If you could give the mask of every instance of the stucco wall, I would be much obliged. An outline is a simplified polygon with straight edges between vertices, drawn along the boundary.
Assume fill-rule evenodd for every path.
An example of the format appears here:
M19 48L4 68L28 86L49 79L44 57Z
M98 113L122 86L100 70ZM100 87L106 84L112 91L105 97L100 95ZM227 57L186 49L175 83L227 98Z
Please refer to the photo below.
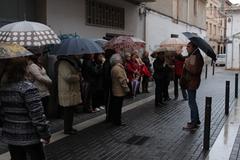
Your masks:
M194 32L198 34L198 35L204 38L206 37L206 31L198 28L187 25L183 23L179 23L177 24L172 22L172 19L161 15L157 13L153 12L149 12L147 15L147 40L146 38L147 43L147 47L150 51L155 49L160 43L160 42L165 40L169 38L171 34L178 34L180 38L184 39L187 41L188 41L186 37L181 33L183 32L187 32L185 31Z
M227 22L227 30L226 35L228 39L229 39L231 43L228 43L227 46L226 51L227 57L227 61L226 68L229 69L240 69L240 55L239 57L240 51L240 41L239 36L234 38L233 37L235 34L240 32L239 23L240 25L240 10L238 11L234 11L230 17L228 17L232 19L231 20L230 22Z
M120 29L104 28L103 27L87 26L85 23L85 0L47 0L47 24L51 26L58 34L63 33L78 33L81 37L94 38L102 38L106 33L127 34L133 35L139 38L143 39L143 35L144 31L143 30L144 22L143 18L139 17L138 6L130 3L123 0L110 0L106 1L102 0L106 3L125 8L125 30Z

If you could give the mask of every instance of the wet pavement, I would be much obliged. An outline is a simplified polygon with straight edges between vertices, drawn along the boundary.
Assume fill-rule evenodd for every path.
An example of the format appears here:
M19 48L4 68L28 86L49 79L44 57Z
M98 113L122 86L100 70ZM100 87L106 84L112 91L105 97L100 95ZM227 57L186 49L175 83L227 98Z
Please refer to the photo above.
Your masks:
M228 119L230 124L234 122L224 115L225 81L229 79L231 83L230 88L230 109L233 111L238 109L234 107L238 104L235 100L234 95L234 72L226 71L221 68L216 68L215 76L209 75L206 81L203 77L201 85L197 93L197 101L199 108L200 117L202 124L196 132L192 133L181 129L190 119L190 112L187 101L180 100L175 100L169 101L167 105L162 107L155 107L152 94L140 95L135 99L135 104L131 105L132 102L126 103L126 108L132 108L123 114L123 121L128 125L121 127L115 127L110 124L98 123L105 119L101 114L95 115L96 121L95 125L80 131L77 135L65 137L50 144L45 147L48 160L123 160L168 160L197 160L206 159L208 152L202 151L203 142L203 138L205 102L205 96L212 97L212 118L210 140L211 147L214 148L214 143ZM234 130L236 138L227 139L232 145L228 155L232 159L239 159L240 132L238 129L238 124L234 124L237 129ZM145 97L148 100L144 101ZM171 91L171 98L173 96ZM136 102L141 101L141 103ZM228 133L230 134L230 129Z

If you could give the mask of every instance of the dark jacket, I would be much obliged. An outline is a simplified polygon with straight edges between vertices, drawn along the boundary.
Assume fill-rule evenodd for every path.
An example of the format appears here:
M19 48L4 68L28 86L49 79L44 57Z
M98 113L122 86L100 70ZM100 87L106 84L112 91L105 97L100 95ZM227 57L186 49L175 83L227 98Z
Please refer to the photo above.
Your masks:
M40 143L40 138L46 139L50 138L50 134L48 129L48 125L46 123L46 119L43 113L43 109L40 95L37 88L31 83L27 81L21 81L21 82L9 84L4 85L0 90L0 98L1 104L0 109L1 117L3 122L2 133L2 141L7 144L24 146L29 145Z
M165 75L164 71L164 67L163 66L164 60L159 59L161 58L156 58L154 62L153 63L154 72L153 77L155 80L162 79L164 78L164 73Z
M90 60L84 60L82 66L82 74L84 81L86 81L90 83L92 87L96 87L96 78L100 75L102 74L102 67L101 65L97 65L94 61Z

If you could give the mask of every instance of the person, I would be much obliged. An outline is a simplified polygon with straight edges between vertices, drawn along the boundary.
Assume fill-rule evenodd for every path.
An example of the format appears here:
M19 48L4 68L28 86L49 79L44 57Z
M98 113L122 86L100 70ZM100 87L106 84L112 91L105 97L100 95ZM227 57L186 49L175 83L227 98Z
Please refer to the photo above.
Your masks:
M94 85L93 93L92 98L92 106L94 111L101 111L99 110L104 109L104 96L103 79L103 67L104 59L103 54L95 54L94 57L94 69L95 67L93 74L94 78L93 79L93 84L91 85Z
M102 75L103 70L102 69L102 65L97 65L94 59L94 55L92 54L85 54L83 57L82 71L83 81L82 88L83 94L84 112L89 113L93 113L100 110L96 110L95 106L93 106L95 102L93 102L93 97L96 92L97 85L96 82L98 78L99 75Z
M1 140L8 145L9 152L12 160L27 160L27 156L31 160L45 160L45 156L43 148L43 142L47 144L49 143L51 135L50 134L48 125L45 117L40 95L37 87L26 79L27 73L26 68L28 63L26 59L21 57L22 58L15 58L10 60L4 75L5 79L4 83L0 89L0 117L2 121L2 135Z
M105 60L103 64L103 79L104 95L104 100L106 116L106 122L109 122L109 111L110 99L112 94L111 79L111 68L110 59L112 55L116 53L116 51L112 49L109 49L105 50Z
M191 122L188 122L186 127L183 128L188 129L197 129L201 122L200 123L198 108L196 101L196 97L197 89L199 88L201 79L201 74L204 63L203 58L197 46L193 42L189 42L187 46L187 52L189 53L189 57L187 58L186 59L184 64L183 73L181 80L182 82L184 79L185 83L183 86L187 89L188 95L188 103L190 108L191 114L190 112L191 118Z
M142 57L142 61L143 61L145 65L148 70L149 73L151 73L151 65L149 57L149 53L146 51L145 51ZM150 77L146 75L143 75L142 86L142 92L145 93L149 93L148 88L149 79L151 76Z
M36 54L32 56L31 56L27 67L28 75L29 80L38 88L41 98L42 103L44 107L44 112L47 117L48 117L48 105L50 93L50 88L52 84L52 81L47 74L47 73L40 60L41 54Z
M175 61L174 62L175 66L175 70L174 74L175 72L174 81L174 92L175 100L178 99L178 92L179 84L178 86L179 82L180 77L181 78L183 70L184 60L185 62L185 57L183 55L179 54L178 53L175 57ZM185 100L189 99L187 97L186 89L185 89L180 85L182 93L183 99Z
M80 88L80 79L81 79L79 71L79 65L75 58L72 56L62 56L58 58L58 96L59 104L62 108L63 106L64 118L64 134L76 134L77 130L72 127L73 123L74 110L76 106L77 106L82 102Z
M163 80L164 76L164 65L163 67L164 61L164 57L163 53L159 52L160 53L154 53L156 54L156 58L153 63L154 73L153 72L153 77L155 81L156 86L155 87L155 105L156 107L160 105L164 105L163 100L163 88L164 78Z
M110 62L112 66L111 72L112 84L112 94L109 111L109 117L110 121L115 125L120 126L126 125L122 122L121 118L121 115L124 97L130 90L127 83L128 83L128 81L125 70L123 64L122 58L121 58L120 54L115 54L111 57Z

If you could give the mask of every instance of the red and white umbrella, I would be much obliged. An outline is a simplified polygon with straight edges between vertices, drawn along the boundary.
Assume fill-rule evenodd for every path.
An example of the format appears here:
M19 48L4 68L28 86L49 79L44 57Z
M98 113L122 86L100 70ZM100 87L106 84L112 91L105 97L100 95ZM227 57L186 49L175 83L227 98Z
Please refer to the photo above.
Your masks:
M45 25L37 22L25 21L21 21L19 22L11 23L0 28L0 42L5 42L18 44L22 46L26 46L30 47L37 46L42 46L50 44L59 44L60 40L57 35L56 35L52 29Z
M106 43L104 47L106 49L115 49L116 51L120 51L133 50L137 49L137 47L135 43L132 39L131 37L127 36L118 36L120 37L115 37Z
M145 47L145 41L144 41L140 39L135 37L131 37L131 38L135 44L138 49L140 49Z

